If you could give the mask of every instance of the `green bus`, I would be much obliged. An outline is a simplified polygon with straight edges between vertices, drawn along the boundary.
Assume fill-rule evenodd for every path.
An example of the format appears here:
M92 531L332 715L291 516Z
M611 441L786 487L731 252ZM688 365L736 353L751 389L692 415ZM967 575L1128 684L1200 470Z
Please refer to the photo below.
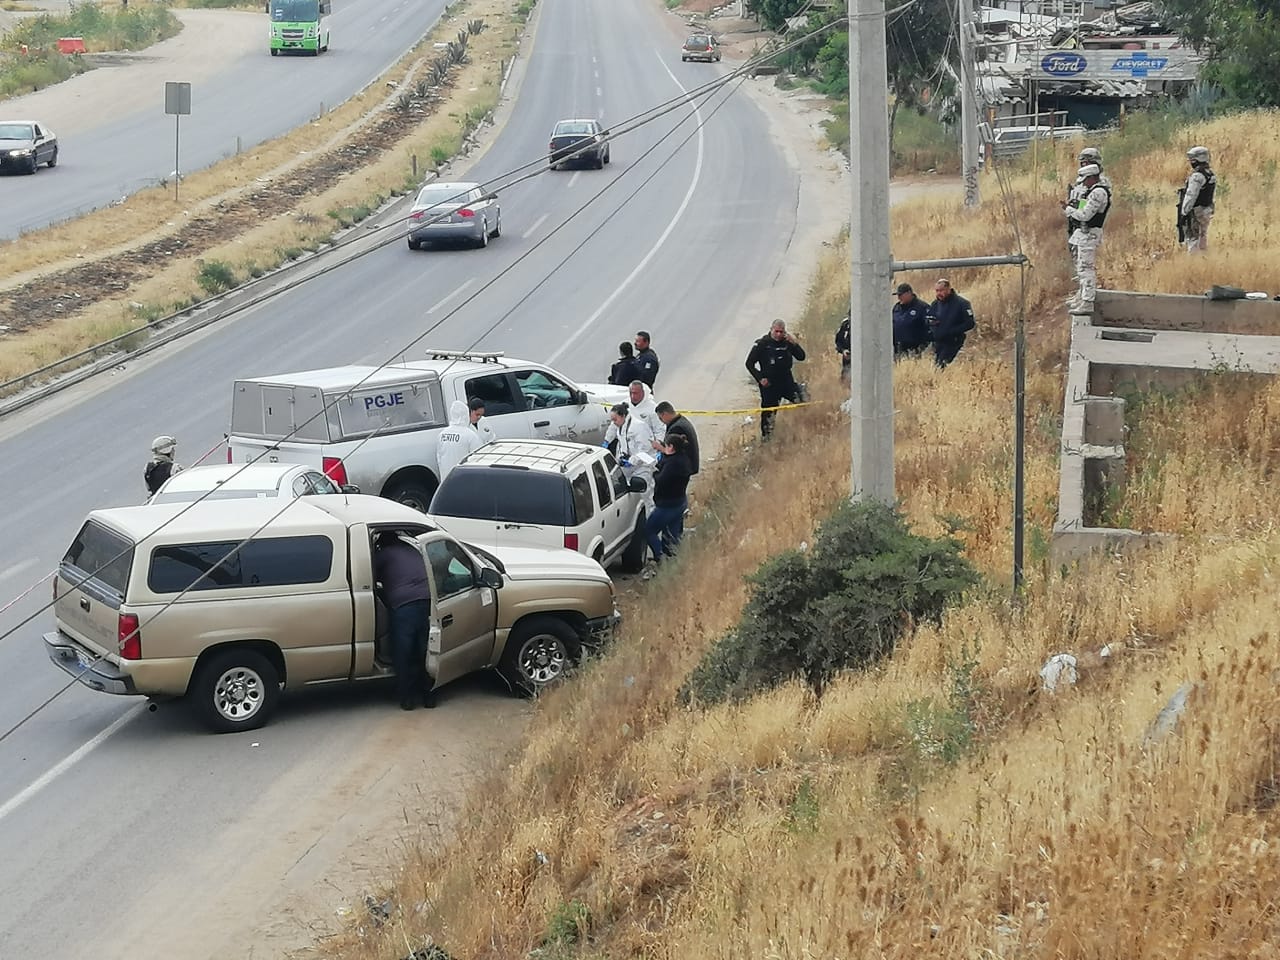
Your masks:
M273 57L283 52L306 52L315 57L329 49L330 37L329 23L331 11L330 0L267 0L266 9L271 18L270 41L270 52Z

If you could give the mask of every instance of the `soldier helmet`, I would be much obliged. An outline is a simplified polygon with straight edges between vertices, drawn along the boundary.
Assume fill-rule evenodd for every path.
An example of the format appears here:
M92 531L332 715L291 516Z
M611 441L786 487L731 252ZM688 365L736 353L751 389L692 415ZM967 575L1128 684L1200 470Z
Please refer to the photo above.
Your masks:
M1078 157L1079 164L1082 166L1088 164L1096 164L1101 165L1102 159L1100 150L1096 147L1086 147L1081 150Z
M1096 164L1087 164L1079 168L1078 174L1081 179L1085 179L1091 177L1098 177L1101 173L1101 167Z
M164 456L171 455L176 451L176 439L168 435L162 435L157 437L152 441L151 448L153 453Z
M1210 163L1210 153L1207 147L1201 146L1194 146L1186 152L1187 159L1194 163L1201 164L1206 164Z

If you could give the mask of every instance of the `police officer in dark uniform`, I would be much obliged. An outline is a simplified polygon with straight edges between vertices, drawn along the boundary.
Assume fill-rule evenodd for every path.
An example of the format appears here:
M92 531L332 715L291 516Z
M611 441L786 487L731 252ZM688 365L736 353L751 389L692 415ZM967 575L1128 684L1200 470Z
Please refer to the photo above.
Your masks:
M835 349L841 359L841 383L849 384L851 374L851 316L847 316L838 327L834 339Z
M937 280L935 287L935 301L930 305L929 314L936 365L943 369L956 358L966 339L966 334L976 326L972 307L969 301L955 291L946 278Z
M904 355L917 356L927 349L932 339L932 335L928 318L929 305L919 299L910 284L902 283L896 289L897 302L892 311L894 358L899 358Z
M795 338L787 332L785 322L779 318L773 322L769 334L756 341L746 359L746 367L759 386L762 408L777 407L784 398L794 403L799 401L799 389L793 374L793 362L806 360L806 352ZM762 439L767 441L771 435L776 411L768 409L762 411L760 421Z

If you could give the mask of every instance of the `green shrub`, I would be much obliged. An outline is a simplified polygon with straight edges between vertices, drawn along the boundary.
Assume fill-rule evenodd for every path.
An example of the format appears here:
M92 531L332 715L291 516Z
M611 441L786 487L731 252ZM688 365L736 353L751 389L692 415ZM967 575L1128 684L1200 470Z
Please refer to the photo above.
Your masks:
M589 931L591 919L588 907L579 900L559 903L548 919L547 931L543 939L543 945L564 945L582 942L586 937Z
M877 503L844 503L817 529L811 551L789 550L765 562L748 580L753 590L737 627L715 642L681 689L681 700L709 703L744 699L800 676L819 697L829 680L841 670L864 668L891 654L897 641L920 621L939 622L945 607L978 581L977 574L961 554L959 542L949 538L933 539L911 533L903 517L892 507Z
M230 265L221 260L200 261L197 279L199 286L209 294L214 295L234 287L238 282L235 274Z

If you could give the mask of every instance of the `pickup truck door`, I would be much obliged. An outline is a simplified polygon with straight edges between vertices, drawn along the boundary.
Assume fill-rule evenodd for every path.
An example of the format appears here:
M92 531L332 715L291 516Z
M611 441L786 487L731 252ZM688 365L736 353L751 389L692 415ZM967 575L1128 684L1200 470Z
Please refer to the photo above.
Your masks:
M493 665L498 604L495 591L480 582L479 573L472 559L456 541L438 533L417 538L432 578L432 628L428 645L427 668L437 687L470 673Z
M513 371L515 381L529 413L531 430L530 437L575 442L589 442L594 438L582 436L581 412L584 408L575 401L576 388L548 371L540 369L523 369Z

